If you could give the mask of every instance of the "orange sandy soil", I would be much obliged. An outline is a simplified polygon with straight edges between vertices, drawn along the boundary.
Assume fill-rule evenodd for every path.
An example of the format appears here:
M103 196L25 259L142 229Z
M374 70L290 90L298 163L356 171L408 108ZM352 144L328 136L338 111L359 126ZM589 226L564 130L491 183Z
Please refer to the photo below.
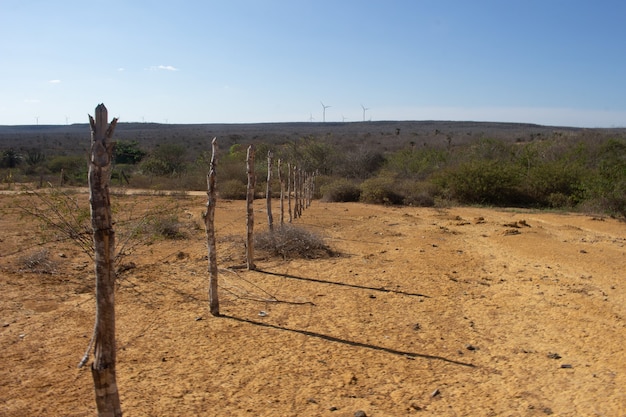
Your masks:
M229 268L244 263L245 202L219 201L216 216L222 318L208 314L206 240L201 216L207 196L189 196L175 200L179 217L188 229L186 240L164 240L139 248L124 261L136 266L120 274L116 296L118 353L117 374L124 416L354 416L360 409L368 416L430 415L435 416L626 416L626 223L584 215L478 208L406 208L314 202L295 223L319 234L340 256L314 260L287 260L257 256L258 272ZM1 214L0 257L0 416L96 416L93 385L89 367L76 368L90 340L94 318L94 274L90 258L65 242L49 249L56 268L52 275L24 271L20 260L36 249L38 228L14 208L24 196L4 195L0 197ZM118 216L171 202L172 196L112 196L123 207ZM257 230L266 229L265 201L256 201Z

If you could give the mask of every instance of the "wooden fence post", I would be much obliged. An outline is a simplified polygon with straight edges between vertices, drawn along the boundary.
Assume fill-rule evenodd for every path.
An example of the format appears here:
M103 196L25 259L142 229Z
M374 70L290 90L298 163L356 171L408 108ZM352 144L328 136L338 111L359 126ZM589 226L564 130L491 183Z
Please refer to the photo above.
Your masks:
M288 207L288 215L289 217L287 222L292 223L293 218L292 211L292 200L291 196L292 182L292 167L291 163L288 163L287 182Z
M282 172L281 159L278 159L277 164L277 171L278 179L280 186L280 200L279 204L280 212L280 222L281 228L284 224L284 197L285 189L284 178Z
M293 217L295 219L299 217L299 203L300 199L299 180L298 176L299 168L298 166L294 165L293 174L294 197L294 210L293 208L294 213Z
M95 108L95 119L89 115L91 131L91 151L88 174L90 195L90 206L95 254L96 296L96 320L94 332L94 361L91 367L98 413L98 417L117 417L122 415L116 378L115 310L114 305L116 276L114 267L115 251L115 235L113 226L109 189L113 144L111 140L117 121L117 117L108 125L108 112L103 103Z
M247 239L246 250L247 266L248 270L253 270L256 268L254 262L254 241L253 237L254 221L254 212L253 207L255 186L254 163L254 145L249 145L247 152L247 174L248 178L247 191Z
M273 156L271 151L268 151L267 158L267 173L266 196L266 202L268 222L269 231L273 233L273 222L271 194L272 169L273 165Z
M214 221L215 217L216 197L216 179L217 157L217 139L213 137L212 144L212 155L210 163L210 170L207 176L207 193L208 195L207 208L204 218L207 237L209 277L209 301L210 313L214 316L220 316L219 308L218 289L218 272L216 246Z

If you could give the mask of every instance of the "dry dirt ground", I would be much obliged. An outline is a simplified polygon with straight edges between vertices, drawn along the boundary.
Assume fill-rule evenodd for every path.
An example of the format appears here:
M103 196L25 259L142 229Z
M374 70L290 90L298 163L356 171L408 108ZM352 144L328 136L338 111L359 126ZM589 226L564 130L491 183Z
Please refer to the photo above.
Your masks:
M135 267L120 273L117 296L118 385L125 416L354 416L360 409L368 416L626 416L626 223L584 215L477 208L406 208L314 202L295 223L322 235L339 256L313 260L287 260L257 256L258 272L229 268L244 263L245 202L220 201L216 213L222 318L208 314L206 240L201 216L207 197L115 196L118 217L172 203L187 232L186 239L158 241L138 248L124 260ZM92 416L96 414L90 367L76 368L90 340L94 317L94 272L89 258L71 245L61 242L50 248L51 273L34 273L23 265L38 241L38 228L16 208L23 196L2 195L1 202L0 269L0 416ZM256 202L257 230L265 229L265 201ZM77 197L86 204L87 195Z

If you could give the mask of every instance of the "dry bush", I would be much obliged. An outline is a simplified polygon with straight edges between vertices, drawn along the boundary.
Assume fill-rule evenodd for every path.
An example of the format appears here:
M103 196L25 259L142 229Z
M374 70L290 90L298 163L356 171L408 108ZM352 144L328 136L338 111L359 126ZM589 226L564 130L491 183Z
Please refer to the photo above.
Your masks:
M332 256L334 255L333 251L325 244L322 238L318 235L296 226L288 225L284 225L272 231L266 231L256 234L254 243L256 249L266 252L272 256L279 256L285 259L303 258L308 259L314 259Z
M23 272L28 272L42 274L52 274L56 272L56 263L50 259L49 251L44 248L40 249L24 255L19 258L18 263L20 266L19 270Z

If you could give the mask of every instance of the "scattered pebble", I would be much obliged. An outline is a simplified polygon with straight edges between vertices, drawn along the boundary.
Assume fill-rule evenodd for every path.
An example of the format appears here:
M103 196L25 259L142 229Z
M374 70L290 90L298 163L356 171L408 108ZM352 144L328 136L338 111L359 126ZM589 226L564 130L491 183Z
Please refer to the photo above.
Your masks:
M547 356L548 358L553 359L558 359L556 360L563 358L557 353L548 353Z
M262 317L266 317L268 314L268 313L264 311L260 311L258 314L258 316Z
M360 410L359 410L354 413L354 417L367 417L366 413L364 411Z
M433 398L439 395L440 395L440 391L438 388L436 389L431 393L431 397L433 397Z
M569 369L573 368L571 364L562 364L560 367L560 368L565 369Z
M477 350L477 347L476 347L471 344L468 344L465 346L467 350L473 351Z

